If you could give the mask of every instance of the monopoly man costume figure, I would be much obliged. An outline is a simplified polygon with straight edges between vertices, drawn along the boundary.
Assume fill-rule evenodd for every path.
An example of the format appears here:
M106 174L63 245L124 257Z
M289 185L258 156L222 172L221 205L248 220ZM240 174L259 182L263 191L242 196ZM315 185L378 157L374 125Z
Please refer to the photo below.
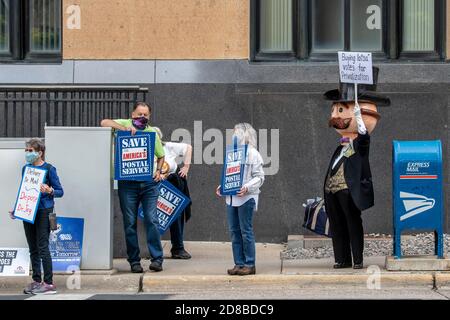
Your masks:
M334 268L352 268L352 256L354 269L363 269L364 234L361 216L361 211L368 209L374 205L374 196L369 159L370 135L380 117L377 111L377 106L390 106L390 100L375 93L379 69L373 67L373 85L358 84L358 104L355 104L355 91L354 84L340 83L340 88L329 91L324 94L326 100L332 101L331 117L329 121L329 126L334 128L341 136L338 146L331 159L324 182L324 192L325 206L329 221L335 259Z

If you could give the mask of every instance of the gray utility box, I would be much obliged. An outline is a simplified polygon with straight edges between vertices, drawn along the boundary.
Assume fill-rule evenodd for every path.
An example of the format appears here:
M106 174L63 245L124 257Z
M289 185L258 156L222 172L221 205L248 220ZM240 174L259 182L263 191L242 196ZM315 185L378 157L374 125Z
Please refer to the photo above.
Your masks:
M22 168L25 164L25 142L28 139L0 139L0 176L2 181L0 185L0 247L21 248L28 248L22 221L9 219L8 211L14 209L16 199L22 176L21 172Z
M112 192L113 188L112 171L112 132L110 128L90 127L45 127L46 155L46 160L56 168L64 190L64 197L56 200L55 208L58 216L84 218L84 230L82 260L81 269L98 270L112 269L113 237L113 199Z

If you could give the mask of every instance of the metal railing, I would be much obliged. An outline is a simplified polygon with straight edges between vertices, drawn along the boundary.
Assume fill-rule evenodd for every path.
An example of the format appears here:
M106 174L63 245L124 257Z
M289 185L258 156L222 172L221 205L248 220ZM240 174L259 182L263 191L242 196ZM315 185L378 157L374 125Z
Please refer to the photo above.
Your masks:
M0 86L0 137L44 137L44 126L85 126L90 127L99 126L101 120L105 118L128 118L134 104L138 101L147 101L149 89L136 86L17 86Z

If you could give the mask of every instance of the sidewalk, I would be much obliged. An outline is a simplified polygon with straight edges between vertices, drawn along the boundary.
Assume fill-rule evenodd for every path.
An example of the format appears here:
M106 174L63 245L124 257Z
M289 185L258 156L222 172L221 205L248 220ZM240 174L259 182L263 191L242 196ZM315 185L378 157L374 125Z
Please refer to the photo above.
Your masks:
M163 242L165 252L164 271L156 273L148 271L150 260L142 260L142 265L147 272L143 274L132 274L125 259L114 259L114 270L108 271L96 271L82 270L80 279L82 289L75 292L127 292L131 293L146 292L186 292L186 290L201 290L206 287L210 289L216 287L220 290L230 288L253 286L276 285L295 287L319 287L323 286L338 287L342 285L354 287L360 289L367 288L367 283L374 279L372 274L380 270L380 283L384 288L395 287L411 287L450 289L450 272L389 272L384 269L385 257L370 257L365 259L365 268L361 270L346 269L336 270L332 268L333 259L281 260L279 255L286 246L278 244L257 244L257 275L243 277L226 275L226 269L233 267L231 243L209 242L185 242L186 249L193 255L191 260L178 260L170 259L170 244ZM12 278L0 278L0 294L16 293L21 292L24 286L31 280L27 277ZM67 283L72 284L78 280L74 275L56 274L54 279L60 293L75 291L67 288Z
M450 273L420 272L390 272L384 269L385 257L369 257L365 259L365 268L361 270L347 269L333 269L334 259L280 260L280 253L286 247L278 244L257 244L257 253L256 262L257 274L253 276L239 277L235 276L231 277L226 274L226 269L233 266L231 243L203 242L191 242L186 244L186 249L193 255L193 259L185 261L166 259L164 265L164 272L158 273L148 272L143 276L142 288L143 292L177 290L200 288L205 285L226 287L232 286L265 284L272 283L288 284L292 286L304 287L313 286L337 286L344 285L359 288L367 288L367 281L374 271L380 271L380 282L383 287L421 287L432 288L436 286L450 288Z

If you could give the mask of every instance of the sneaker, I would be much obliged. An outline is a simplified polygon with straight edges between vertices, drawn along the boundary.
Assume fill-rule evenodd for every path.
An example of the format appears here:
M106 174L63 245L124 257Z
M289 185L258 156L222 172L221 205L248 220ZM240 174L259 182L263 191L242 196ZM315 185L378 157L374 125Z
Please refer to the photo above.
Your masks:
M55 294L57 293L55 285L51 284L42 283L41 285L34 290L33 289L32 294L37 295L44 295Z
M256 272L256 268L254 267L247 267L245 266L236 271L238 272L235 274L241 276L250 275L254 275Z
M143 273L143 269L140 263L135 264L131 265L131 272L134 273Z
M232 269L228 269L227 271L228 275L237 275L237 272L243 267L235 265Z
M31 283L25 287L23 291L25 295L26 294L32 294L32 291L36 289L40 286L42 285L40 284L42 283L38 282L35 281Z
M151 262L151 263L149 267L150 270L157 272L159 272L163 270L162 265L162 263L158 261L155 261Z
M184 249L178 249L180 250L176 250L172 251L172 259L191 259L191 255Z

